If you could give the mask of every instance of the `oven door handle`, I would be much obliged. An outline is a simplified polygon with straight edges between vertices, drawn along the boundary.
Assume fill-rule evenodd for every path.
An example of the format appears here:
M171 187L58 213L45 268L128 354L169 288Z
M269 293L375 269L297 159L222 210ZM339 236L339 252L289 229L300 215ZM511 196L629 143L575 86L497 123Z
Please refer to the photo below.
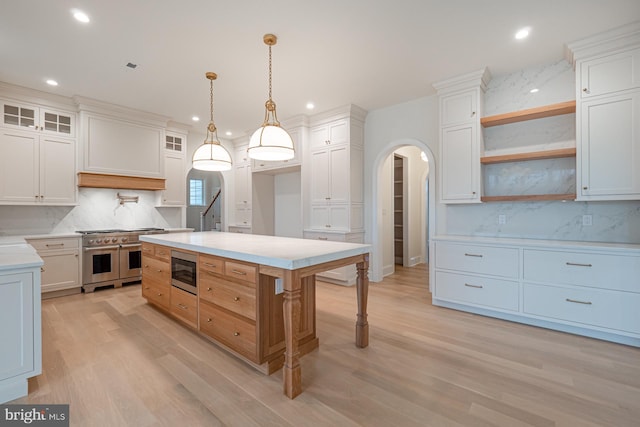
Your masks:
M96 247L84 248L84 252L96 251L103 250L119 249L119 246L115 245L117 246L104 246Z
M120 247L123 248L128 248L141 247L141 243L137 243L139 244L121 244Z

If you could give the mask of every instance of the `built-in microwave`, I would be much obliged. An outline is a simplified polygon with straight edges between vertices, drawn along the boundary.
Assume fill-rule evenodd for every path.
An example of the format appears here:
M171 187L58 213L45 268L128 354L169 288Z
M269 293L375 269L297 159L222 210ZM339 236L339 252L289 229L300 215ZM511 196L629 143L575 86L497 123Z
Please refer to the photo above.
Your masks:
M192 294L197 295L197 255L173 250L171 252L171 281L172 285Z

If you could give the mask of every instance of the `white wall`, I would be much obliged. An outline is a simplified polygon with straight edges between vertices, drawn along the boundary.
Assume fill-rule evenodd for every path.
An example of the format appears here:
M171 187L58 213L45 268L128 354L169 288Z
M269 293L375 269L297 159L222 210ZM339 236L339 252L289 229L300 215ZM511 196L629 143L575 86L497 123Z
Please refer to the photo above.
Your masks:
M275 205L275 236L303 238L302 210L301 171L275 175L274 189Z

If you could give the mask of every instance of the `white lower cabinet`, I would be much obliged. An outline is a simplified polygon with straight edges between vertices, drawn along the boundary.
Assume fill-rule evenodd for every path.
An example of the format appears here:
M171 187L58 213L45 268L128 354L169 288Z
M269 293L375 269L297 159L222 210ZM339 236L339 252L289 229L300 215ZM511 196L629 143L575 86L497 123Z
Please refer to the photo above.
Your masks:
M34 239L28 238L27 242L36 249L37 253L45 263L41 268L41 286L42 298L47 298L80 293L82 288L81 273L80 246L80 236L76 237L61 237L42 238Z
M0 271L0 326L0 340L2 347L0 354L0 404L25 396L28 392L28 378L41 374L41 309L39 291L39 272L35 269L21 269Z
M350 286L356 284L357 272L355 265L351 265L327 271L317 274L318 280L325 281L339 285ZM354 243L364 243L364 232L325 232L305 230L303 234L303 238L308 239L331 241L336 241Z
M439 237L435 239L435 262L433 286L433 304L505 319L613 341L640 347L640 245L546 241L519 239L492 239L453 237Z

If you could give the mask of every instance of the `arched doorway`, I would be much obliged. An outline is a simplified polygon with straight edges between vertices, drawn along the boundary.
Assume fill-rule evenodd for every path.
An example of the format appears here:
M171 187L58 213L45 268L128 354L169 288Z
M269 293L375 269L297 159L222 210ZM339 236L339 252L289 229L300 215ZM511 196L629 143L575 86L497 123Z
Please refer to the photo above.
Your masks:
M187 228L191 228L195 231L201 231L220 230L224 229L223 212L223 195L224 181L221 173L192 169L187 173L186 186L186 224ZM203 221L201 221L201 213L205 211L220 190L220 194L205 216Z
M388 261L389 246L394 244L388 241L389 231L389 206L385 201L389 197L384 193L387 185L388 174L385 174L385 168L389 159L394 157L394 152L401 150L405 147L416 147L419 152L424 152L429 167L418 179L414 178L413 182L417 181L422 186L420 200L414 200L413 205L421 204L424 231L421 237L421 243L424 253L424 262L428 261L432 246L427 242L434 233L436 228L435 207L435 182L436 172L435 157L427 145L417 139L403 139L389 142L379 153L374 162L372 171L373 175L372 179L374 183L372 198L373 211L372 216L371 243L373 247L371 263L371 277L373 281L381 281L385 274L389 274L388 262L385 264L385 248ZM384 270L387 263L387 271Z

